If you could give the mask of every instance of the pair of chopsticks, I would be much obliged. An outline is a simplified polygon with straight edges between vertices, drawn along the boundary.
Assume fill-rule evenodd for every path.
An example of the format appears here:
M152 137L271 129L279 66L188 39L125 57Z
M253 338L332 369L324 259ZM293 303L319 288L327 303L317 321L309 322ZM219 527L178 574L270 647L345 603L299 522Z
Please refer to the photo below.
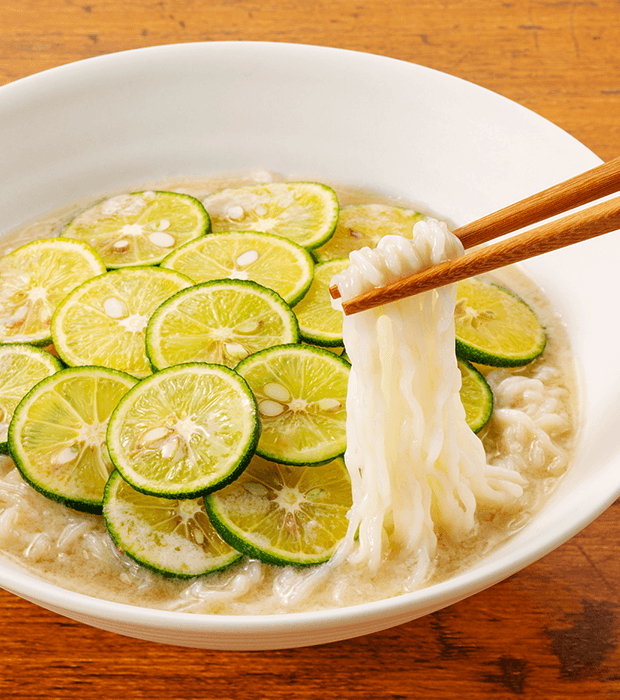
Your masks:
M468 253L459 258L439 264L422 272L359 295L342 303L344 314L349 315L443 286L616 230L620 228L620 196L544 224L512 237ZM483 217L453 231L467 249L473 247L618 191L620 187L620 156L613 160ZM341 298L336 285L330 287L331 298Z

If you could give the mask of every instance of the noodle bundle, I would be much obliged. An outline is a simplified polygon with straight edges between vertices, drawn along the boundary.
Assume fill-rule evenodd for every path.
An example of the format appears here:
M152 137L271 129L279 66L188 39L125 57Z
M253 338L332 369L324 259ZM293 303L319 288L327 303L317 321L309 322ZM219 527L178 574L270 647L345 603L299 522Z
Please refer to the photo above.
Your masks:
M524 479L513 469L487 465L483 445L467 425L460 395L461 378L455 355L454 311L457 285L451 285L344 318L344 342L352 365L347 402L347 448L345 459L352 481L353 501L348 532L333 561L347 560L376 572L386 554L395 549L401 557L418 557L414 577L418 585L428 573L437 547L437 532L458 540L472 532L477 504L496 507L514 502L523 492ZM460 241L450 233L445 224L431 219L416 223L412 241L399 236L385 236L374 251L366 248L351 254L349 268L334 278L344 301L370 289L381 286L460 255L463 251Z

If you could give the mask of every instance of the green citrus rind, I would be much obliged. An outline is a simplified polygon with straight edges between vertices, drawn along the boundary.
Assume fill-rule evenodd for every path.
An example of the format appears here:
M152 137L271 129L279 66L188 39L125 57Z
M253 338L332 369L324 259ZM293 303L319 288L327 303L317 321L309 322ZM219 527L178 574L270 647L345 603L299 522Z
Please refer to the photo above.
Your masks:
M103 502L103 514L108 532L117 546L128 556L141 565L164 576L184 579L204 575L225 569L240 559L243 555L226 543L212 526L200 499L184 500L174 500L145 495L132 488L115 469L106 485Z
M492 391L484 377L471 363L466 360L458 359L458 366L461 373L462 382L460 392L460 397L465 410L467 423L474 433L478 433L486 425L492 414L494 403L494 399Z
M66 227L63 236L85 241L98 251L106 265L109 269L158 264L173 250L193 239L208 233L211 227L209 217L201 202L190 195L173 192L148 191L125 193L102 201L78 215Z
M162 369L177 364L189 362L203 362L221 364L232 368L249 355L271 346L299 342L298 322L292 310L276 292L249 280L213 280L180 291L165 302L155 311L148 324L146 332L146 353L154 369Z
M456 337L456 349L458 357L479 364L501 367L521 366L529 363L542 353L546 344L546 335L544 329L530 307L520 298L512 292L498 285L484 281L478 278L471 278L458 282L457 287L457 299L455 313Z
M249 230L275 234L293 241L310 250L322 245L333 235L338 219L339 207L336 194L330 187L316 182L278 182L269 184L228 188L208 196L202 201L211 218L213 231Z
M98 367L79 367L64 369L38 383L22 400L16 408L9 430L9 448L16 465L24 479L35 489L47 497L77 510L94 513L101 513L104 486L112 469L105 443L105 429L110 415L121 397L136 383L136 379L119 371Z
M107 443L111 459L123 478L135 489L145 494L166 498L191 499L222 487L237 477L244 469L254 453L260 432L260 427L255 399L245 380L233 371L221 365L202 363L186 363L167 368L141 381L121 400L113 413L108 426Z
M348 524L347 514L352 504L350 479L342 458L320 466L302 466L292 467L254 458L239 479L223 489L205 497L205 507L215 528L230 545L252 558L274 565L312 566L328 561L346 532Z
M65 238L58 237L32 241L23 245L0 259L0 339L0 343L30 343L44 346L51 342L50 323L54 311L69 292L87 280L105 272L105 265L94 249L86 243Z
M261 436L256 449L257 454L271 461L292 465L322 464L343 454L346 448L346 399L350 364L334 353L324 349L307 345L281 345L253 354L238 365L236 371L246 379L256 398L261 424Z
M217 279L245 279L253 281L276 292L291 306L297 303L306 293L312 281L314 265L312 257L305 248L290 240L271 234L252 231L219 231L187 243L168 255L161 263L162 267L175 270L186 275L197 284Z

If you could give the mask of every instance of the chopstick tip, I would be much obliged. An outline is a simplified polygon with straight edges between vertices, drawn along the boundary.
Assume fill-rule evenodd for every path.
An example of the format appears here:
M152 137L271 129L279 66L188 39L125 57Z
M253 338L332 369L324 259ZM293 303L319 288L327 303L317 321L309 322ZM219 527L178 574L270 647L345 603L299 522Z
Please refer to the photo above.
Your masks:
M332 298L335 299L339 299L341 296L340 292L337 286L338 285L333 285L329 287L329 291Z

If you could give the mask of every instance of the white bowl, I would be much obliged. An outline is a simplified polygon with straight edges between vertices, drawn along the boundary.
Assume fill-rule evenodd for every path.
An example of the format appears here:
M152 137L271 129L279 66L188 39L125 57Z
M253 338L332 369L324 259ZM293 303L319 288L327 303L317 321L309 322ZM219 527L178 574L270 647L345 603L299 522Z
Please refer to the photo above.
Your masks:
M155 47L100 57L56 68L0 88L0 231L83 197L173 175L194 176L257 167L366 186L417 201L461 224L600 163L589 150L555 126L513 102L457 78L397 60L329 48L267 43L207 43ZM620 364L617 359L618 323L611 322L605 309L616 296L616 265L620 252L620 240L609 236L531 261L528 268L564 316L583 371L585 420L580 451L557 492L528 526L473 568L439 585L388 600L321 612L268 616L219 616L165 612L102 601L45 583L6 564L0 565L0 585L14 593L71 618L126 635L178 645L225 649L272 649L330 642L398 625L458 601L509 576L567 540L602 512L620 493L620 433L614 408L620 385Z

